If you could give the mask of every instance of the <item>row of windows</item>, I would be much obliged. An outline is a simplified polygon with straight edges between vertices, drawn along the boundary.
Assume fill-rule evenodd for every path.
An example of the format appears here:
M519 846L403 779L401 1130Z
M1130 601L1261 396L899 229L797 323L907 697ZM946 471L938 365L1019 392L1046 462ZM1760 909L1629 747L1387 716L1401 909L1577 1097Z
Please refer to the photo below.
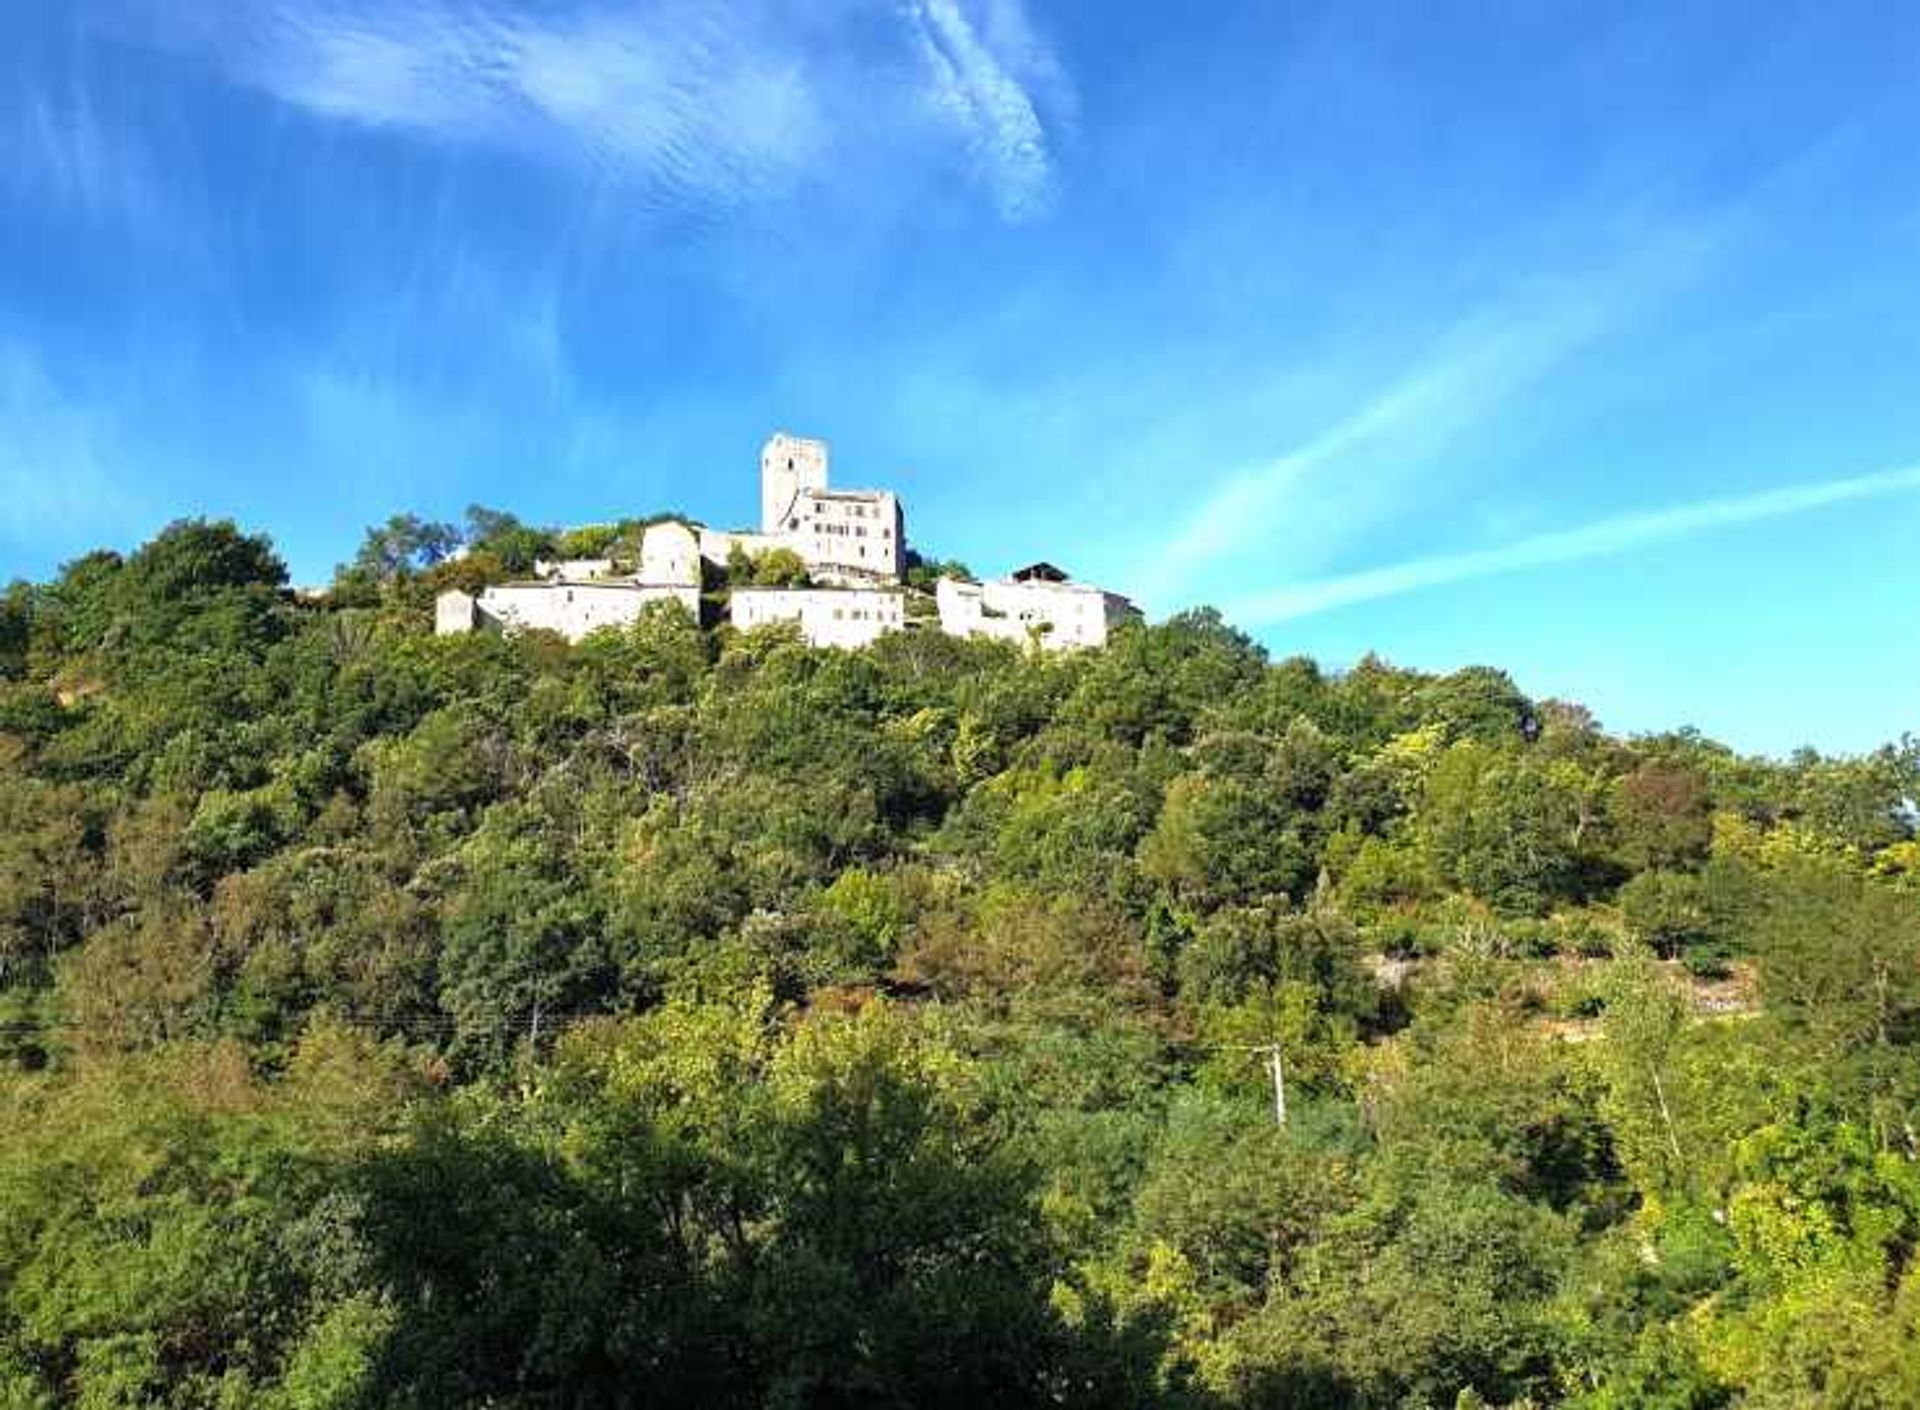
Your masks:
M878 546L875 551L875 556L885 560L891 556L891 548L886 546ZM855 545L858 558L865 559L869 557L868 546L864 544Z
M869 531L865 525L848 525L815 520L809 526L814 532L847 536L867 537ZM892 538L892 529L888 526L881 526L876 536L886 539ZM794 530L802 526L803 520L799 518L789 520L789 528Z
M816 532L829 535L866 537L866 531L865 526L856 526L821 523L813 526Z
M877 519L884 520L891 517L879 504L835 499L809 499L817 516L831 516L858 519Z

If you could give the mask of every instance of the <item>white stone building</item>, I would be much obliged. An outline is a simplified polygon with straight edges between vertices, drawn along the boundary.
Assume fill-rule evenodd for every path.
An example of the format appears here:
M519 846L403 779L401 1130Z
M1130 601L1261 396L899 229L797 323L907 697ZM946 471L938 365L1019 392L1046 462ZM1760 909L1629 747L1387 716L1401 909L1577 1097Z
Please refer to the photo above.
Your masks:
M496 585L476 595L443 593L436 606L436 630L443 634L483 628L553 630L575 642L596 628L631 623L654 601L677 601L699 620L704 562L724 566L736 549L753 556L788 548L801 559L815 585L809 588L733 588L730 619L743 631L774 622L794 622L814 646L859 647L908 625L903 581L907 558L904 511L893 491L835 489L830 485L828 444L778 431L761 450L761 521L758 530L715 530L667 520L647 528L630 574L610 558L538 563L538 581ZM1138 614L1126 598L1077 581L1043 562L989 583L940 582L936 595L940 630L959 636L984 636L1056 649L1104 646L1114 625Z
M834 589L738 588L731 593L731 622L744 632L775 623L796 622L804 639L813 646L856 648L867 646L889 632L900 630L905 624L905 594L898 589L865 588Z
M817 582L851 586L900 582L905 570L905 520L896 495L885 491L827 491L805 493L798 501L786 537Z
M595 629L631 625L650 604L676 601L698 622L700 610L699 587L643 585L629 578L594 581L548 580L500 584L485 588L476 596L452 589L436 599L436 632L445 635L483 628L508 631L551 630L576 643Z
M937 584L936 595L941 631L960 637L982 636L1059 650L1104 646L1116 625L1140 615L1131 602L1121 595L1071 580L1063 571L1043 561L999 579L974 584L946 577Z
M601 627L629 625L653 602L676 601L698 621L701 613L702 566L698 535L686 523L663 521L647 527L641 541L637 571L623 575L612 558L535 561L536 580L492 585L476 596L455 590L441 594L436 601L436 633L443 635L483 628L506 630L550 629L575 642Z
M786 531L803 494L825 491L828 487L829 450L826 441L800 437L781 431L773 434L763 445L761 453L761 533L777 536Z
M458 589L450 589L439 593L435 603L435 630L437 635L452 635L473 631L479 623L476 596Z
M850 586L899 582L904 573L906 549L904 514L898 496L885 490L835 490L830 487L827 443L778 432L763 445L761 457L761 537L798 553L815 581Z
M692 527L679 521L667 520L647 526L642 542L636 580L646 586L701 587L703 579L702 550L700 536Z

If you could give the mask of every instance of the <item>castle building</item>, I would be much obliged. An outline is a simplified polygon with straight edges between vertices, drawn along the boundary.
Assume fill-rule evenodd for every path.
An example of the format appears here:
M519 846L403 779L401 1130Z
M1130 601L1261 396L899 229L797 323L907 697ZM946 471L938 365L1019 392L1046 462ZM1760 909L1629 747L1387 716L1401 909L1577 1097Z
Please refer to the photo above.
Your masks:
M906 547L904 515L897 495L884 490L835 490L830 487L828 445L823 441L776 432L763 446L761 458L761 536L798 553L817 582L843 586L859 586L898 581L904 576Z
M754 558L775 549L791 550L805 566L812 587L764 588L736 584L731 593L730 620L743 631L781 621L796 623L809 644L857 648L908 625L903 582L907 559L905 516L899 497L891 491L836 489L830 483L828 445L821 441L777 431L761 448L760 524L757 530L717 530L669 521L648 526L630 572L610 558L540 562L534 580L494 585L475 595L449 590L436 601L436 630L443 635L482 628L506 630L546 629L576 641L595 629L629 624L654 602L675 601L699 620L705 566L725 567L738 551ZM990 637L1052 650L1104 645L1113 626L1137 613L1126 598L1071 579L1043 562L987 584L942 580L936 594L940 629L953 635Z
M937 584L936 595L941 630L953 636L993 638L1059 650L1105 646L1114 627L1140 615L1132 603L1121 595L1075 581L1054 565L1041 561L1001 578L976 584L945 577Z

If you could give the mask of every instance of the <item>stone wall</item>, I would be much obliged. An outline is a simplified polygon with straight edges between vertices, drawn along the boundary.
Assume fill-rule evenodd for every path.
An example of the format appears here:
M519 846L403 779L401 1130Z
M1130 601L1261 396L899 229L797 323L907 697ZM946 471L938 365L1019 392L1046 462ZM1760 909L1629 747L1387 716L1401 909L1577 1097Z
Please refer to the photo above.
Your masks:
M954 579L941 579L936 591L941 629L950 635L988 637L1023 644L1035 642L1048 649L1061 650L1104 646L1114 626L1138 614L1127 599L1085 583L1022 581L1004 578L981 583L963 583Z
M590 583L542 582L504 584L486 588L476 599L459 592L442 593L436 604L436 630L443 635L485 626L506 630L551 630L576 643L594 629L630 625L654 602L677 602L699 621L700 593L695 587L643 586L625 580ZM468 606L462 614L459 599L466 598Z
M797 623L805 640L816 646L855 648L868 645L889 632L902 629L906 621L904 594L897 590L816 588L812 589L737 588L731 595L731 621L742 631L781 622Z

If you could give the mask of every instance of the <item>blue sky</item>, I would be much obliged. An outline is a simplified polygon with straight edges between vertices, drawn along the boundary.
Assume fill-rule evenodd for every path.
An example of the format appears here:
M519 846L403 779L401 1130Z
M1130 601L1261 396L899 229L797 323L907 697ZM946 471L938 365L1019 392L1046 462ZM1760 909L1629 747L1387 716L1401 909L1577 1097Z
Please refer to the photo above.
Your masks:
M916 543L990 572L1038 555L1137 596L1154 612L1213 602L1275 650L1344 665L1370 649L1412 666L1503 665L1532 693L1580 699L1622 731L1693 724L1746 749L1866 748L1920 723L1920 9L1909 4L1266 3L1207 6L1019 0L14 0L0 9L0 572L39 578L87 547L134 545L173 516L223 513L273 533L301 581L323 580L368 524L402 508L450 518L476 500L556 523L678 507L717 524L752 519L756 445L775 426L830 438L838 480L900 489Z

